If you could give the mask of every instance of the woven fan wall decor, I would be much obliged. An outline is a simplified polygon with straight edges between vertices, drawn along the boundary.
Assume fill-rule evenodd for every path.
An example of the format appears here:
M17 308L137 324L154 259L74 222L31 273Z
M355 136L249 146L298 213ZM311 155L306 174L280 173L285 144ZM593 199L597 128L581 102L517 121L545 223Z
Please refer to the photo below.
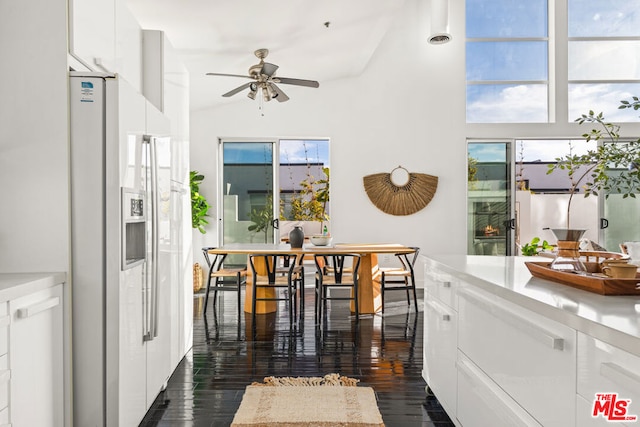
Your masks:
M424 208L432 199L437 189L438 181L438 177L426 174L418 173L411 173L400 166L389 173L379 173L366 176L363 179L365 190L370 200L377 208L388 214L399 216L413 214ZM392 181L392 175L398 169L403 169L409 177L403 185L398 185Z

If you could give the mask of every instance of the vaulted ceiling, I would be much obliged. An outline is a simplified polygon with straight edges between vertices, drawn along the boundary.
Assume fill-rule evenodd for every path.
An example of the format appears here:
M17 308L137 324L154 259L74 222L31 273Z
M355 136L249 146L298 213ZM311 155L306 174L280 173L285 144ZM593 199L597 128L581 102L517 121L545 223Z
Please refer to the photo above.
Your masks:
M270 50L266 61L279 66L277 76L320 81L320 90L282 84L282 88L292 100L299 91L322 90L323 82L358 75L364 70L397 13L405 0L274 0L269 2L254 0L125 0L143 28L162 30L181 57L190 73L191 96L191 109L195 110L217 106L229 102L249 102L244 91L226 99L221 95L249 81L238 77L206 76L207 72L247 75L249 67L259 62L253 52L261 47Z

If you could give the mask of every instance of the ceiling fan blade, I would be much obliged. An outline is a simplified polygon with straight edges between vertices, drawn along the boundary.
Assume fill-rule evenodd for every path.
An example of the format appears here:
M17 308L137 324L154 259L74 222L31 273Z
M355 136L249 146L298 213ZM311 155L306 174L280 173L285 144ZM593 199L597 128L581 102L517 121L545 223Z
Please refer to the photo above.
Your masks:
M224 97L228 97L232 96L245 89L249 87L253 84L255 84L253 82L249 82L234 89L222 95Z
M260 74L262 74L266 75L270 77L274 74L279 67L277 65L269 63L264 63L260 72Z
M252 76L242 75L233 74L217 73L213 73L209 72L211 73L206 73L206 75L215 76L224 76L235 77L248 78L253 79L253 77Z
M276 95L274 97L277 101L281 102L285 102L289 100L290 98L277 86L273 83L269 83L273 91Z
M274 78L274 82L285 84L295 85L302 86L317 88L319 87L319 82L311 80L307 80L291 78L281 77L276 77L278 78Z

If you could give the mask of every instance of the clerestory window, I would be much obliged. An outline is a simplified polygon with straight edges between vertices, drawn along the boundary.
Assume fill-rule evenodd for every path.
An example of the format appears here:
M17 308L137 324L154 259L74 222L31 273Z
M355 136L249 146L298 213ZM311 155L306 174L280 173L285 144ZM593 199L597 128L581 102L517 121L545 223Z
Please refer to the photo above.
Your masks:
M619 122L640 121L640 117L618 110L620 101L640 94L640 0L466 0L466 117L468 123L549 123L566 116L570 123L588 110L603 111L608 120Z
M547 0L530 0L524 1L502 0L466 0L466 63L467 99L466 115L468 123L531 123L548 121L549 55L548 19Z
M569 120L574 119L590 109L597 111L607 111L606 118L612 121L639 121L638 116L617 110L621 100L640 94L640 0L568 0L568 96Z

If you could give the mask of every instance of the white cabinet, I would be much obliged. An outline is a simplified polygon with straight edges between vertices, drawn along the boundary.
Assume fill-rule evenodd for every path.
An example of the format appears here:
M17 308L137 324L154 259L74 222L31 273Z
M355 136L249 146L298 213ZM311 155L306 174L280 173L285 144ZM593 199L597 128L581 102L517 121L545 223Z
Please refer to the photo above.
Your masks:
M11 372L9 368L9 357L8 353L9 349L9 333L10 317L8 313L8 302L0 302L0 425L9 424L9 403Z
M586 425L600 426L611 425L612 421L621 426L635 424L640 416L640 358L621 349L585 334L578 333L577 402L583 408L578 411L579 417L579 426ZM592 416L596 399L601 401L596 417ZM613 399L618 402L630 400L630 404L622 403L614 409ZM628 422L615 419L631 417Z
M510 426L581 427L610 425L635 426L640 420L640 325L637 315L640 298L634 296L614 297L598 295L533 278L524 265L524 259L513 257L480 257L451 255L427 259L425 266L425 309L424 378L454 423L459 426Z
M181 320L172 322L171 329L172 342L171 353L172 366L176 366L192 345L193 296L192 298L193 269L184 267L192 264L192 233L190 217L191 213L189 182L189 82L188 71L162 31L154 30L143 30L143 94L147 100L170 120L171 154L171 255L172 271L171 282L177 285L171 287L172 310L176 311L172 318Z
M70 0L69 5L69 38L70 52L78 59L91 71L117 73L131 83L138 91L142 91L142 62L141 58L142 42L142 29L124 1L118 0Z
M543 425L563 427L573 425L575 415L575 397L576 331L470 285L459 290L458 348L495 382L502 389Z
M115 0L108 1L100 0L73 0L69 2L70 16L70 47L72 52L94 69L101 63L108 69L115 71L115 30L116 17Z
M611 423L608 422L601 418L602 419L595 418L591 416L591 412L593 408L593 402L588 401L579 395L576 395L576 426L581 427L596 427L611 426ZM614 424L618 427L626 427L625 424L618 423Z
M0 422L10 423L13 427L26 426L64 426L64 374L63 285L59 284L52 287L10 300L8 304L10 321L9 326L9 341L6 355L0 356L0 405L4 404L6 393L9 398L8 413L0 411ZM0 313L0 323L4 324L5 317ZM8 303L1 303L0 310ZM0 331L5 327L0 325Z
M456 384L453 380L456 376L457 336L457 313L453 305L453 289L455 285L450 277L434 274L425 270L425 287L428 295L424 300L425 325L424 332L424 376L428 385L450 417L455 418L457 405Z
M171 287L171 299L176 308L176 320L172 324L172 348L172 366L176 366L193 345L193 269L183 267L193 264L192 245L192 231L190 218L191 212L191 204L189 184L189 175L188 142L172 141L172 172L176 170L176 175L172 178L171 191L171 260L172 264L171 275L171 281L176 285Z
M497 296L453 275L435 268L425 267L425 304L424 378L452 420L461 426L575 426L576 388L576 331L571 328Z
M171 139L177 141L189 141L189 73L178 54L162 31L154 30L143 30L143 48L142 52L143 74L142 93L155 107L166 115L171 120Z
M465 426L490 427L540 427L539 423L475 364L461 352L459 352L457 366L458 370L457 381L458 406L457 421Z

